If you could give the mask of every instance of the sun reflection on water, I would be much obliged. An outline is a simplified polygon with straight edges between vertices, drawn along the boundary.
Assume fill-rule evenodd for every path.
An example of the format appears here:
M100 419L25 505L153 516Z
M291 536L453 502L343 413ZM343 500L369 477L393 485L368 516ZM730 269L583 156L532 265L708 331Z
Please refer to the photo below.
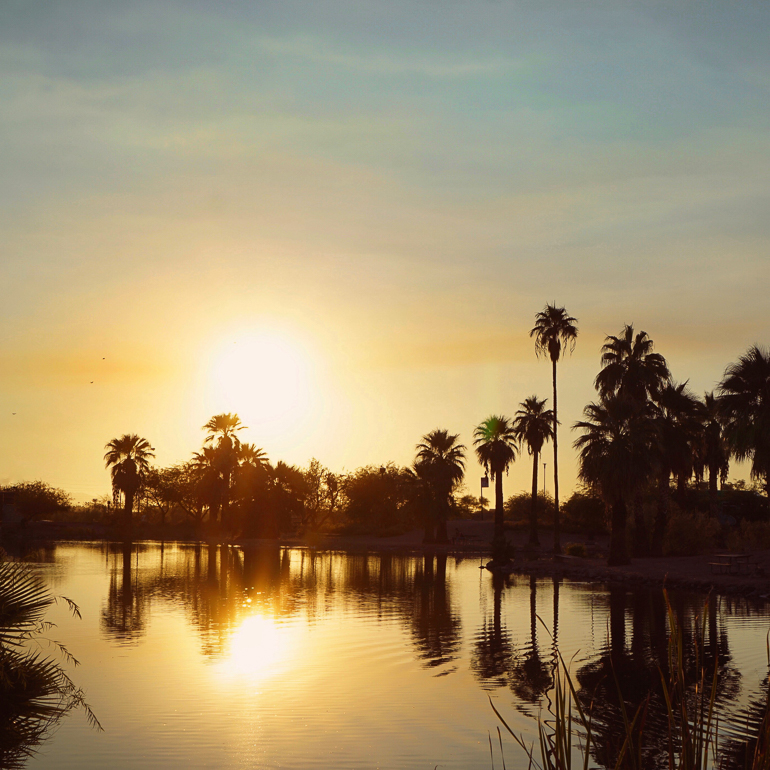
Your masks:
M251 681L262 681L276 674L283 669L296 651L296 640L293 635L291 627L276 624L272 618L260 615L251 615L245 619L231 637L226 657L216 665L216 671L224 678L247 679Z

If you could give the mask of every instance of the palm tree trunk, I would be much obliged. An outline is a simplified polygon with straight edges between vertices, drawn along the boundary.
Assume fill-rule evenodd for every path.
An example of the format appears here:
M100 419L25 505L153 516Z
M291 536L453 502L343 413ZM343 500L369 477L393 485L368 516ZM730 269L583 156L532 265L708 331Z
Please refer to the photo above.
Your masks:
M662 556L664 535L669 513L669 478L670 472L666 468L661 474L659 478L658 502L653 532L652 545L651 551L653 556Z
M448 511L449 505L448 500L442 500L440 507L437 512L438 515L436 525L436 543L448 543L447 527Z
M229 505L230 501L230 489L231 473L228 469L223 475L223 495L221 513L221 523L224 530L228 529L230 525Z
M611 534L609 552L608 565L612 566L617 565L621 565L629 563L626 545L626 529L627 507L624 499L620 498L612 503L611 510Z
M504 537L504 520L503 497L503 483L501 470L497 469L495 476L495 490L496 498L495 515L494 538L494 542L501 543Z
M718 470L716 466L710 463L709 468L709 500L710 514L713 518L717 518L718 514L718 489L717 484L718 474Z
M539 452L533 452L533 470L532 483L531 502L530 523L529 546L539 546L537 512L537 496L538 474Z
M554 536L553 549L554 554L561 554L560 537L559 487L558 484L558 450L557 427L558 423L557 414L557 386L556 373L557 375L556 360L552 361L552 374L553 396L554 405L553 412L554 417L553 434L554 460L554 528L553 532Z
M633 502L633 511L635 528L634 549L634 556L639 557L645 557L649 555L650 548L648 532L644 516L643 503L641 492L637 491L634 495Z
M126 491L124 494L124 506L123 517L124 537L129 540L131 539L132 525L132 516L134 497L134 493L130 491Z

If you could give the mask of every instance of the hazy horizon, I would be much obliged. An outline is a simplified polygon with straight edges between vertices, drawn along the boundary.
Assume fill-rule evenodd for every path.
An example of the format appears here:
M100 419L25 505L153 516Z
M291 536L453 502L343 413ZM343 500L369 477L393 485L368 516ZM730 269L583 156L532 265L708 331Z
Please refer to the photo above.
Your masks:
M563 498L575 486L571 428L591 399L602 341L628 323L649 334L676 378L701 396L751 344L770 345L768 183L770 52L766 39L770 7L763 2L660 5L652 2L388 3L360 2L166 3L5 2L0 9L0 154L3 287L0 365L0 484L40 478L85 500L110 491L103 446L117 435L137 432L153 444L159 466L184 461L203 443L202 425L215 413L237 412L246 426L241 438L264 448L270 458L304 466L312 456L336 471L392 461L409 465L421 436L437 427L458 433L471 454L473 428L491 413L511 415L530 394L551 400L551 364L536 357L529 331L547 301L563 305L580 322L577 347L559 366L560 482ZM506 495L529 488L532 462L524 455L505 479ZM467 489L477 495L479 468L470 460Z

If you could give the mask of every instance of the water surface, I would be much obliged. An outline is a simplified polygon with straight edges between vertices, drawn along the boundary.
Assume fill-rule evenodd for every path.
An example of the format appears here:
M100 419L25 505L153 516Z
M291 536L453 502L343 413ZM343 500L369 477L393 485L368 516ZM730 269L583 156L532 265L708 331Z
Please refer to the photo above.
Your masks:
M106 730L96 734L79 713L67 717L28 768L390 768L491 768L489 737L499 725L489 704L489 695L514 729L533 738L537 713L547 713L557 648L566 659L586 698L596 691L597 761L610 762L618 746L621 715L610 672L616 671L631 709L645 696L666 656L666 608L661 591L631 592L621 588L524 577L495 579L475 560L441 556L350 555L274 547L251 549L148 543L128 549L100 544L63 545L42 553L38 567L54 591L78 602L84 619L72 619L61 606L55 612L53 637L65 644L82 663L73 673ZM725 721L743 724L766 692L768 609L743 600L676 594L671 598L690 639L706 603L711 605L702 652L720 669L719 707ZM523 766L522 752L509 739L505 745L507 767ZM650 731L661 727L653 699ZM653 750L648 766L661 762Z

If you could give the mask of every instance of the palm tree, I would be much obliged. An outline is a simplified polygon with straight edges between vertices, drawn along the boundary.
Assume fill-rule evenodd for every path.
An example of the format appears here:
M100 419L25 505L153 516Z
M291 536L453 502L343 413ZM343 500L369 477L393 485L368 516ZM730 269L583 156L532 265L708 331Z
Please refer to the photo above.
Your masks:
M496 501L495 510L494 543L500 546L504 541L504 520L502 475L516 459L518 442L516 433L508 417L492 415L477 427L474 432L474 444L477 457L479 461L495 482L495 489Z
M705 393L701 408L701 426L700 439L696 447L695 456L695 473L698 480L702 479L704 470L708 469L709 504L711 516L716 517L718 513L718 480L726 480L729 467L729 451L724 435L719 401L713 392Z
M547 304L543 311L537 313L535 325L530 332L530 337L535 337L536 355L548 355L552 363L553 409L554 485L554 553L561 553L558 473L557 392L557 363L561 356L562 351L568 349L571 353L574 349L578 332L577 319L568 315L565 308Z
M737 362L728 366L722 380L718 385L720 408L726 422L725 433L731 453L739 460L751 459L752 463L751 474L753 478L764 479L765 492L770 498L770 350L753 345Z
M627 500L646 479L652 467L651 453L656 437L656 425L649 415L649 410L641 407L635 400L618 396L610 396L601 403L592 403L584 408L585 420L577 422L573 427L584 432L573 444L579 452L579 477L586 483L599 486L606 503L610 506L612 523L609 559L609 565L625 564L629 561L626 549Z
M135 434L126 434L112 440L106 444L105 464L111 471L113 489L123 493L124 499L124 527L127 534L131 527L133 504L135 495L141 485L142 477L149 469L149 459L154 456L154 449L147 440Z
M208 509L208 520L213 523L217 521L223 495L223 480L218 465L218 457L216 447L204 446L201 452L195 452L191 461L191 466L196 476L196 485L200 499Z
M533 546L539 545L537 525L537 497L539 457L544 443L554 436L553 411L545 409L547 399L539 400L534 394L520 404L520 408L514 416L513 427L520 441L526 443L529 453L533 458L533 467L531 501L529 544Z
M666 361L662 355L653 352L654 342L643 330L635 334L633 324L626 324L619 336L608 335L601 350L601 370L594 381L601 398L616 394L634 399L641 403L651 398L655 398L670 376Z
M447 430L436 429L423 436L422 442L416 446L417 454L415 462L415 470L427 483L434 506L436 527L435 540L442 543L447 542L447 521L450 505L450 497L452 492L462 481L464 474L466 447L458 442L459 435L449 434ZM426 540L430 540L428 529L426 525Z
M681 505L683 501L686 480L692 475L694 463L694 452L700 429L700 401L687 387L687 382L679 383L670 380L659 388L651 409L651 414L657 425L658 439L654 448L658 466L658 503L652 539L652 553L657 556L662 555L664 533L668 518L669 482L672 473L677 478ZM641 540L640 532L637 539Z
M229 522L229 508L230 488L232 473L238 462L237 454L240 443L236 432L245 428L236 413L223 413L212 417L202 428L209 432L204 442L213 445L214 440L218 439L215 447L217 456L216 465L222 476L221 522L226 526Z

